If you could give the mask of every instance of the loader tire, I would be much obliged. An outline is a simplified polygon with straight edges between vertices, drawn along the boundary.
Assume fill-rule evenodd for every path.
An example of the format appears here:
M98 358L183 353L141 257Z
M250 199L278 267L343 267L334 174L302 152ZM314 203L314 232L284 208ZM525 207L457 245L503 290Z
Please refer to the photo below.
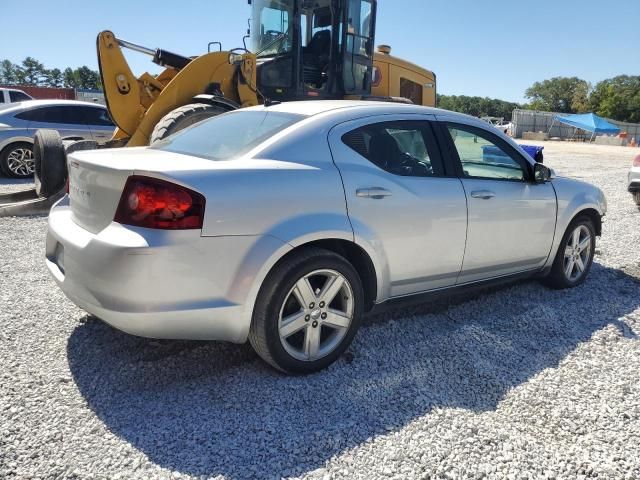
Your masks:
M172 134L201 121L229 111L222 107L205 104L194 103L186 105L175 109L162 118L155 127L150 138L149 144L152 145L156 142L162 140Z
M40 197L45 198L49 197L59 191L64 187L67 175L66 157L64 145L59 134L56 130L44 129L39 129L34 136L33 156L34 154L34 178L36 194Z

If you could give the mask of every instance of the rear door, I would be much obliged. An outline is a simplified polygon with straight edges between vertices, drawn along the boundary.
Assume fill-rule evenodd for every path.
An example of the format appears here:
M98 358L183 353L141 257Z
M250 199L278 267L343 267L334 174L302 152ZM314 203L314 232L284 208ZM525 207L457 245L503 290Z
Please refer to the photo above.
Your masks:
M460 180L446 174L429 120L434 117L426 115L386 115L347 122L334 127L328 136L333 157L343 179L349 216L355 233L356 242L365 241L376 248L379 258L386 260L386 273L390 290L384 294L394 297L450 286L455 283L461 269L464 251L467 219L466 200Z
M461 122L456 116L456 121L439 122L439 127L449 146L448 153L456 166L466 195L468 206L468 222L467 241L462 271L458 280L459 284L477 281L541 268L549 256L555 232L557 203L555 193L551 183L537 184L532 181L532 168L527 159L507 142L492 132L478 126Z

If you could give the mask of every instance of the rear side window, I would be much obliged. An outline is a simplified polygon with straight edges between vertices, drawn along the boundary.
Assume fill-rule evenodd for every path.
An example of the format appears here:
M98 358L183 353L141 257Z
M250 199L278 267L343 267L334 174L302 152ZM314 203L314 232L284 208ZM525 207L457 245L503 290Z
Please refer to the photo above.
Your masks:
M414 104L419 105L423 105L423 88L421 84L412 81L401 77L400 80L400 96L407 99L411 100Z
M86 122L90 125L105 126L114 126L114 125L109 115L107 110L103 108L87 107L82 107L84 114Z
M32 99L27 95L22 92L16 91L9 91L10 102L18 102L28 100Z
M82 108L80 107L68 106L54 106L50 107L42 107L20 113L14 116L17 118L30 121L47 123L70 124L85 124Z
M344 135L342 139L345 144L378 167L390 173L401 176L415 176L420 177L443 176L444 172L435 142L435 138L428 122L418 121L397 121L373 124L361 127Z
M304 118L304 116L280 112L258 111L240 111L223 114L201 122L178 132L153 146L153 148L215 160L224 160L233 158L247 152L272 136Z

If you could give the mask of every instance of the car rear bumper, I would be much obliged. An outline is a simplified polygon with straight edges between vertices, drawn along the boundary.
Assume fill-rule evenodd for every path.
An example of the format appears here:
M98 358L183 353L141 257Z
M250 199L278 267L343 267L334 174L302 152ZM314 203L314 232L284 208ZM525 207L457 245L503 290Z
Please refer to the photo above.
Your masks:
M199 231L161 231L123 226L114 222L95 235L74 222L66 196L50 212L46 245L46 263L54 279L69 299L83 309L122 331L139 336L157 338L213 340L245 342L251 316L245 307L247 286L254 277L241 265L259 237L202 237ZM238 272L243 272L239 280Z

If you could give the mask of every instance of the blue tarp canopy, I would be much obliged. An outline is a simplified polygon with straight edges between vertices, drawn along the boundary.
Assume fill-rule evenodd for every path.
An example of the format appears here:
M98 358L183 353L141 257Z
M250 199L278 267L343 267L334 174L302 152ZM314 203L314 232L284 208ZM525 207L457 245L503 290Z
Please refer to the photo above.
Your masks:
M596 134L600 133L605 134L617 134L621 131L619 128L603 119L592 113L588 113L586 114L572 114L560 116L561 115L556 115L555 120L568 125Z

